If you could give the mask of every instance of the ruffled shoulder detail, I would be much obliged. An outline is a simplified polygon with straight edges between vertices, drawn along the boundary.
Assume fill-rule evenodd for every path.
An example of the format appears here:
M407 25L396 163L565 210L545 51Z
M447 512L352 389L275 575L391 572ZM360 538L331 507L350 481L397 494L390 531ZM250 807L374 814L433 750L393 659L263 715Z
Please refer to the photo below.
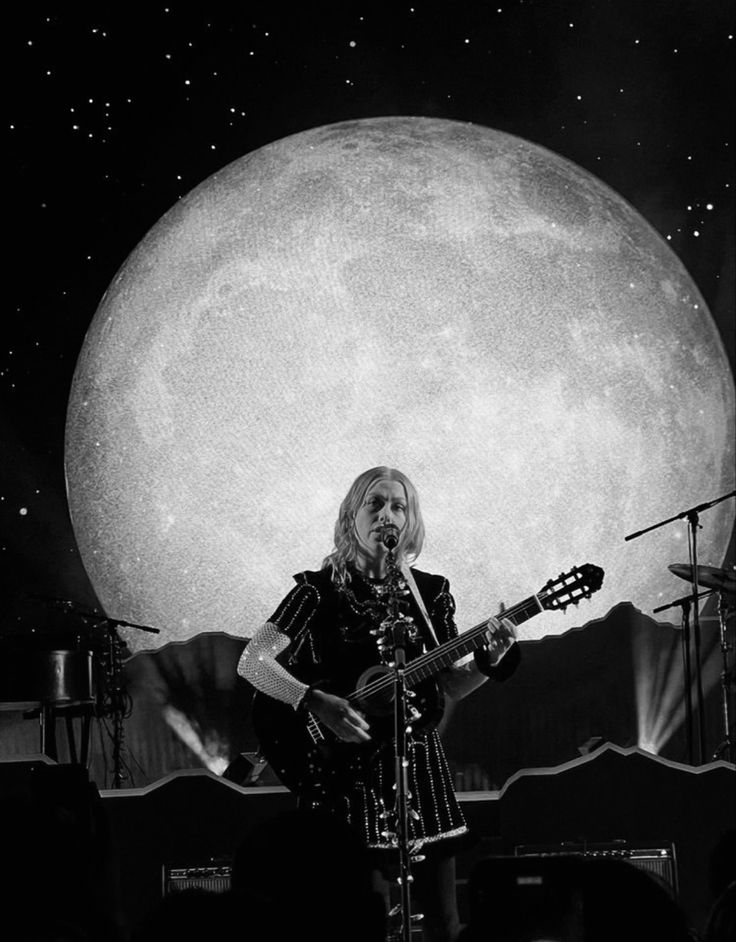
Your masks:
M442 575L428 573L418 569L411 567L411 572L413 575L422 598L430 602L434 602L444 593L449 593L449 581Z
M298 573L293 576L294 581L299 585L307 585L317 589L320 595L330 588L332 581L332 571L330 567L316 571L307 570Z

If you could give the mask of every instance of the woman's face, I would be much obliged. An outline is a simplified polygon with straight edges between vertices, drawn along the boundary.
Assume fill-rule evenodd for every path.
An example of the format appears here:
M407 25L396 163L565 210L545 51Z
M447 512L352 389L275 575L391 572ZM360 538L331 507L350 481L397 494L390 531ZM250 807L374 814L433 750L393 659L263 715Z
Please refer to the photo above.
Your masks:
M355 516L355 531L360 553L371 559L381 558L387 551L381 539L380 526L387 524L395 525L401 534L406 524L407 510L407 496L403 485L399 482L386 479L379 479L370 486Z

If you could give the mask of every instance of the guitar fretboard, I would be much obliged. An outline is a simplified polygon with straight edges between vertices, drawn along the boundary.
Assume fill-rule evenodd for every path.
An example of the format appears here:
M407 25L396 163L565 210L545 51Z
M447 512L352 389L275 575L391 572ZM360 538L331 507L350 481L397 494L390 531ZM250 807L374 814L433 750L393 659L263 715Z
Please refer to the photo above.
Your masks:
M432 676L439 671L450 666L486 643L488 620L485 620L457 637L418 657L406 667L405 676L407 684L412 686ZM544 610L538 596L533 595L498 616L510 620L516 627Z

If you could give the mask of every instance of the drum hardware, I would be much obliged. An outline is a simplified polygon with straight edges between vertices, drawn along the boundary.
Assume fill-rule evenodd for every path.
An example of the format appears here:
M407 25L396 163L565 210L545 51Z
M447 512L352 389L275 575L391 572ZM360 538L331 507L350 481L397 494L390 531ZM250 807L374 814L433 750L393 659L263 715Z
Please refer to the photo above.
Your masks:
M700 566L696 577L699 584L708 587L707 591L700 593L700 597L718 594L719 602L718 606L719 642L722 658L722 667L720 679L721 687L721 709L724 731L724 737L712 756L713 760L720 758L724 753L729 761L734 761L734 745L731 724L729 704L729 686L733 681L733 670L729 666L729 656L732 646L728 641L726 627L727 618L735 610L727 603L727 597L736 595L736 573L725 569L707 566ZM667 567L673 574L687 581L693 581L692 567L686 564L673 564Z
M726 594L736 595L736 573L724 569L702 565L698 567L697 580L698 584ZM668 566L669 571L685 581L692 582L693 578L692 566L685 564L673 564Z
M624 541L630 541L667 524L684 519L688 522L689 565L673 564L683 571L673 573L690 582L692 587L691 595L680 602L683 614L682 630L686 715L686 729L688 756L691 764L695 764L695 756L693 728L693 708L691 687L694 674L697 702L698 719L697 736L697 762L702 765L705 760L705 723L701 657L701 637L699 608L701 577L719 582L718 591L725 591L721 584L727 582L722 570L699 566L697 534L700 528L699 517L701 512L736 496L736 489L713 500L702 503L626 536ZM692 608L693 617L691 630L690 613Z
M82 635L86 633L89 650L69 652L48 652L48 655L87 654L90 676L96 675L100 683L98 691L88 697L89 715L83 717L83 740L81 755L84 765L88 760L88 745L91 714L112 719L113 771L112 788L120 788L124 780L123 763L124 721L130 714L131 702L126 689L123 670L123 651L125 644L117 629L124 628L158 634L160 629L110 617L97 611L91 611L71 600L37 595L31 597L78 619L85 631L76 631L78 648L82 648ZM49 658L49 666L39 685L41 737L41 752L55 758L56 746L50 734L55 725L50 721L62 710L66 713L67 731L70 732L71 715L68 708L72 705L73 695L57 688L64 673L62 666L67 662L64 657ZM89 639L89 633L103 633L102 644L93 645ZM70 736L70 754L74 763L77 758L76 745Z

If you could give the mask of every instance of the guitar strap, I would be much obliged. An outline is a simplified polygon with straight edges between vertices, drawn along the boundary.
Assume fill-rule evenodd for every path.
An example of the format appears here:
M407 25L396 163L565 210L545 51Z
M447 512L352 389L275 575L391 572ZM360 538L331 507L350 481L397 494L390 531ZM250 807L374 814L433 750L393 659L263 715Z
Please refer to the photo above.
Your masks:
M424 621L428 638L432 643L432 647L438 647L438 641L430 618L423 600L420 594L415 580L408 564L402 563L400 567L402 574L410 589Z

